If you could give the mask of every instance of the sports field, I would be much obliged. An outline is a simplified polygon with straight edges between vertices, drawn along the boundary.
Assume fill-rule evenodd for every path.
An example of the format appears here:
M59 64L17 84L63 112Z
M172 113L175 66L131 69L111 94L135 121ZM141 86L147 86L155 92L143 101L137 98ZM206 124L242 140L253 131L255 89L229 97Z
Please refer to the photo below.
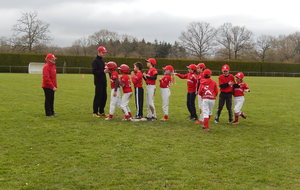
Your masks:
M245 95L246 100L243 111L249 116L246 120L240 119L240 124L236 126L227 124L227 112L224 108L219 124L211 124L211 132L206 132L192 122L187 120L188 114L185 104L186 94L186 81L177 78L175 85L171 87L170 110L170 120L166 122L159 121L149 122L129 122L121 121L122 113L118 110L116 120L110 121L91 117L94 91L92 75L85 75L84 80L81 75L61 74L57 76L59 88L55 96L55 110L58 116L53 118L45 118L43 107L44 96L41 86L41 75L17 74L0 74L0 189L158 189L226 189L230 190L253 189L269 190L300 189L300 78L285 78L245 77L245 81L251 89L251 93ZM159 119L162 115L160 91L157 87L155 103ZM134 99L131 100L131 107L134 113ZM106 110L110 107L108 99Z

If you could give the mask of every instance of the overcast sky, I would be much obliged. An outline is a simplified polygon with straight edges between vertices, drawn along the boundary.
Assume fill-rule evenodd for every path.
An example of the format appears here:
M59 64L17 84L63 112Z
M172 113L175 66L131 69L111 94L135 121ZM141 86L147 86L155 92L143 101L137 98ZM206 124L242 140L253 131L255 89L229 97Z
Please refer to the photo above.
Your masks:
M234 25L245 26L257 35L264 34L276 35L283 34L289 34L300 30L300 13L299 9L300 1L294 0L246 0L150 0L46 0L0 0L1 4L0 9L0 36L9 37L13 34L11 29L21 15L22 12L37 11L40 19L50 24L51 37L53 38L52 45L69 46L77 39L88 36L93 33L102 29L105 29L123 34L128 34L136 37L139 39L145 38L146 41L154 41L154 39L173 43L190 22L198 22L203 21L211 23L215 28L226 22L230 22Z

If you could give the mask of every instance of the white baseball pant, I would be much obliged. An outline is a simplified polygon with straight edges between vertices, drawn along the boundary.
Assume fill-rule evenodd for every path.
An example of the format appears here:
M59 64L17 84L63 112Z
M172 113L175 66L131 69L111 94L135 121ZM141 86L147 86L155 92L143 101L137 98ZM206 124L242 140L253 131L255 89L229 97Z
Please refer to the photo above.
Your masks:
M200 114L199 121L203 121L202 122L204 121L203 116L203 111L202 102L202 98L199 94L198 97L198 106L200 110Z
M168 115L169 98L171 94L170 89L168 88L161 88L162 104L162 108L164 115Z
M234 113L239 115L241 114L241 110L245 100L244 96L237 96L239 97L234 97Z
M110 108L109 113L110 115L114 115L115 111L115 107L117 106L120 107L120 101L121 103L120 94L120 90L118 87L116 93L118 95L114 96L113 97L114 91L114 89L111 90L110 104Z
M121 100L121 104L120 106L123 111L125 115L129 115L130 109L128 105L131 97L132 96L132 92L128 92L130 93L123 93L122 99Z
M156 86L154 85L147 85L147 94L146 98L147 112L147 117L150 118L155 117L156 119L156 112L154 102L154 98Z
M208 117L212 115L213 108L215 103L215 100L209 99L202 99L203 116L203 118L210 118Z

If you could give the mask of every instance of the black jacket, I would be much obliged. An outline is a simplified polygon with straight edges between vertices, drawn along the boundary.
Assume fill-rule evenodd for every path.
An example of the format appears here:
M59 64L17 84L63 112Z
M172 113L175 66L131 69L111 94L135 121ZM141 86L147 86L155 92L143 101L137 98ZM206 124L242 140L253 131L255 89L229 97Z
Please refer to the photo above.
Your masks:
M97 85L105 86L106 88L107 84L106 75L104 72L105 67L105 63L103 58L99 56L97 56L92 63L92 72L94 76L94 84Z

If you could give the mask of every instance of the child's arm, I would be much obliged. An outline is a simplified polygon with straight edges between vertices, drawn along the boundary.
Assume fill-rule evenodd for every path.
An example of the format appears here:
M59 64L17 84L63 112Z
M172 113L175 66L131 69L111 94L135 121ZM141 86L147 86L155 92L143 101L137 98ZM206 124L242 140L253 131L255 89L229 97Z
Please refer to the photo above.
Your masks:
M187 79L188 74L184 74L176 73L177 76L182 79Z

